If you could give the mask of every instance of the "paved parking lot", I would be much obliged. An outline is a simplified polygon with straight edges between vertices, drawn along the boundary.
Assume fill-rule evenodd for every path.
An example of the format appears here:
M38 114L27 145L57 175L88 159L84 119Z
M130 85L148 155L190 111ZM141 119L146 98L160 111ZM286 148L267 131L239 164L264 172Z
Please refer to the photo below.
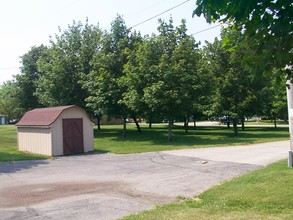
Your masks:
M95 154L63 157L59 157L51 160L46 160L0 163L0 219L108 219L115 219L139 211L151 208L158 204L174 202L178 196L192 197L214 185L287 157L289 146L289 141L245 146L240 146L217 148L196 149L125 155L101 154Z

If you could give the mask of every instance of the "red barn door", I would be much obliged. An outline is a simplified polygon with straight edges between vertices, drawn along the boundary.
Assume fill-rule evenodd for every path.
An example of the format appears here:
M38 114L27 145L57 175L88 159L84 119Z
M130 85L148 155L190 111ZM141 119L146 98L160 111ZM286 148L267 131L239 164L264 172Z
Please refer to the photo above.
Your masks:
M70 119L63 119L63 147L64 155L68 155L73 154L82 153L84 152L83 137L83 119L81 118L72 118Z

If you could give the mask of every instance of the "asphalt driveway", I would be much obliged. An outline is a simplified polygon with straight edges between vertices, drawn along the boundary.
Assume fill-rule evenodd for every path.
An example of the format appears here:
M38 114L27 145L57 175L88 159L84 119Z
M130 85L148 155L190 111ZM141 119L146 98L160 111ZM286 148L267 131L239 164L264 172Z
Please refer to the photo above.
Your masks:
M108 219L115 219L139 211L151 208L158 204L173 202L180 196L192 197L221 182L262 167L270 163L286 158L289 150L289 140L263 144L217 148L195 149L124 155L100 154L60 157L50 160L29 161L0 163L0 219Z

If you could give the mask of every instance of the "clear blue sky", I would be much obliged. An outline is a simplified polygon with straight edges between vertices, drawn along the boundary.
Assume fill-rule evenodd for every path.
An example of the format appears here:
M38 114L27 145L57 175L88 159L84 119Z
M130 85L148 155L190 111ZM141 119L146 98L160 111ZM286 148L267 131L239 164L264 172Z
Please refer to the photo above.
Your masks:
M184 0L108 0L104 1L92 0L8 0L1 0L0 17L1 36L0 45L0 85L5 81L13 79L13 75L19 74L20 60L20 56L29 51L32 46L38 46L42 44L48 45L49 35L54 36L58 31L58 25L63 30L67 29L68 24L72 24L73 20L85 23L87 16L90 24L98 24L103 29L109 29L111 21L113 21L117 14L122 15L128 27L131 27L147 19L186 1ZM134 28L139 31L144 35L147 34L156 33L156 29L158 25L158 17L167 20L172 16L176 26L180 24L181 19L186 19L189 35L217 25L217 24L210 25L206 23L204 18L192 17L192 12L195 7L195 0L190 0L182 5L162 15ZM219 36L221 26L201 33L194 34L195 40L204 42L206 40L212 42L214 38Z

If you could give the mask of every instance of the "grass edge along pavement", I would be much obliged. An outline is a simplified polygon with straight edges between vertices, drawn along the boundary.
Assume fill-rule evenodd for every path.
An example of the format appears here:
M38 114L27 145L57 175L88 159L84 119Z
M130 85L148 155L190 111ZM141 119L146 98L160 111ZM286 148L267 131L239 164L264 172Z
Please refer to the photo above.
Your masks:
M135 220L140 219L151 220L160 219L165 220L180 219L184 220L195 219L206 219L210 220L219 219L219 220L234 219L293 219L293 169L287 167L287 160L283 160L263 168L225 182L206 191L194 198L188 199L183 199L177 203L160 206L148 211L144 211L139 213L124 217L123 220Z
M141 124L142 129L142 133L138 133L134 124L127 124L127 138L122 137L122 125L112 125L102 126L102 130L98 131L97 127L94 128L95 137L94 142L95 152L100 153L113 153L120 154L141 153L168 150L196 148L241 145L286 140L289 138L288 127L281 127L276 129L272 127L247 127L245 131L240 130L238 135L234 136L232 128L229 129L225 127L203 127L199 126L195 131L191 126L188 134L186 135L182 126L174 126L173 131L173 142L167 142L167 126L163 124L153 125L153 129L148 129L148 124ZM0 125L0 162L9 161L25 160L44 159L50 158L50 157L17 151L16 128L14 125Z

